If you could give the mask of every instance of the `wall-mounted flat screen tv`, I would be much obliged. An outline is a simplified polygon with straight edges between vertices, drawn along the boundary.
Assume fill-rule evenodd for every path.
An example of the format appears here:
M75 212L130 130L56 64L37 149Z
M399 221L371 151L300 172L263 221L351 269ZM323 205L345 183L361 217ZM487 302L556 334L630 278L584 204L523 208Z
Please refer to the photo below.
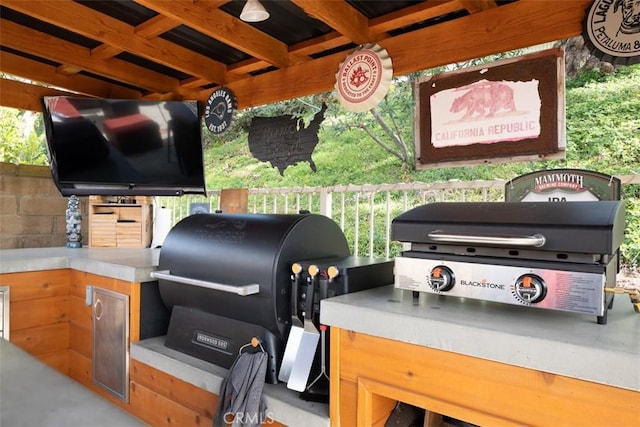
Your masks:
M43 115L51 170L54 181L63 196L78 195L163 195L206 194L199 102L195 101L170 101L103 99L55 96L43 98Z

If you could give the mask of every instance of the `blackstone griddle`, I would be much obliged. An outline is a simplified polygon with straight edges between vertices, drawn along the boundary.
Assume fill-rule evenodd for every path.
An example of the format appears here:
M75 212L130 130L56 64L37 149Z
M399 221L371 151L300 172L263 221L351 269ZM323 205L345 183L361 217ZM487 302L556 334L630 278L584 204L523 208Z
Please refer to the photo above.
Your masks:
M623 241L625 222L624 204L620 201L599 201L595 202L486 202L436 203L419 206L400 215L392 221L392 239L404 243L402 255L395 259L395 287L401 289L533 307L596 315L599 323L606 324L606 312L613 302L613 293L605 293L605 288L614 287L619 265L619 248Z

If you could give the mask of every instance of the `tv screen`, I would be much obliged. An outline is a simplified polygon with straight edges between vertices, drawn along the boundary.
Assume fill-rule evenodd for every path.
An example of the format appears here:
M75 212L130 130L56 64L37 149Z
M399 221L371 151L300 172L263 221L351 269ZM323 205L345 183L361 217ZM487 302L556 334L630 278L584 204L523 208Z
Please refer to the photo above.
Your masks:
M43 97L43 115L51 170L55 183L63 196L78 195L163 195L206 194L199 103L193 101L124 100L64 97Z

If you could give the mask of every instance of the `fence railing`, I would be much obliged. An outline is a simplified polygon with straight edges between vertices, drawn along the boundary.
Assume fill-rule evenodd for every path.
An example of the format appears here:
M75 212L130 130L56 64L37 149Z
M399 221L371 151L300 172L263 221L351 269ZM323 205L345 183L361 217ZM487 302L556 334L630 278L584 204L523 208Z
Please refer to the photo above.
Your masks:
M454 202L503 201L505 185L509 182L504 180L478 181L452 181L428 183L413 183L366 185L352 185L324 187L264 188L249 189L248 211L252 213L297 213L304 211L322 214L335 220L343 231L350 245L353 255L391 258L400 253L401 244L392 240L391 231L391 221L397 216L413 207L434 202ZM210 191L207 197L192 195L180 197L162 197L155 201L158 205L172 210L172 224L191 214L190 207L205 204L211 213L220 209L220 191ZM640 174L617 176L623 185L640 184Z

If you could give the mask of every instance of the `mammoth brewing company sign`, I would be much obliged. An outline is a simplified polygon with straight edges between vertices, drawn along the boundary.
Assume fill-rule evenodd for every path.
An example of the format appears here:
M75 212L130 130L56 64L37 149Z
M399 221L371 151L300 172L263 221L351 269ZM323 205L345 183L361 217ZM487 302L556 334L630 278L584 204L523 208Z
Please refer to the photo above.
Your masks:
M619 179L610 175L587 170L573 169L553 169L528 173L515 178L505 184L505 201L510 202L555 202L578 201L602 201L619 200L621 184Z
M595 0L589 9L584 22L585 32L585 41L593 47L591 54L606 62L627 64L640 62L640 0Z

